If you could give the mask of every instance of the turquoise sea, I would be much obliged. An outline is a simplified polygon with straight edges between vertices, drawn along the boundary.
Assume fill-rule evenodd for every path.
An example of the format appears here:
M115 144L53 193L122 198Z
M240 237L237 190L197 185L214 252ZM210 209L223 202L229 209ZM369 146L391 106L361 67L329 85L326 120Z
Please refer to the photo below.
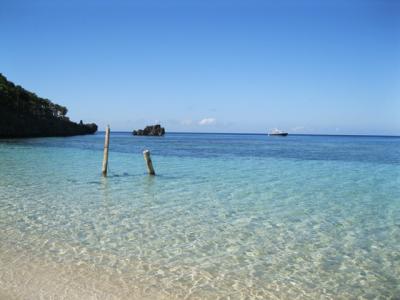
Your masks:
M101 177L104 132L91 136L5 140L0 140L0 299L400 299L400 137L318 136L290 135L286 138L261 135L168 133L163 138L135 137L127 133L111 132L108 178ZM157 177L147 176L142 153L144 149L150 149Z

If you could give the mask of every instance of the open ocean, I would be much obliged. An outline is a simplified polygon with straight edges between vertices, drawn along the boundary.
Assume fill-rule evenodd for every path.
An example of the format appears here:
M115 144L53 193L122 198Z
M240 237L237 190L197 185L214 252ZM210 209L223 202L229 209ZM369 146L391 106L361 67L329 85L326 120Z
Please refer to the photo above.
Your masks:
M104 134L63 138L0 140L0 299L360 299L400 299L400 137L308 136L269 137L265 135L168 133L163 137L135 137L128 133L111 132L109 166L109 177L101 177ZM150 149L157 177L147 176L142 153L144 149Z

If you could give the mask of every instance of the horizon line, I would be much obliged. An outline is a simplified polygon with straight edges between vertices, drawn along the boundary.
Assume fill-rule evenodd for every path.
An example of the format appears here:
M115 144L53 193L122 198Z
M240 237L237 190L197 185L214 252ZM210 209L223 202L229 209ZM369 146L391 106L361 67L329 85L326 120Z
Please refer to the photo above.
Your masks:
M290 136L330 136L335 137L333 136L352 137L391 137L400 138L400 135L377 134L326 134L320 133L322 134L304 133L289 133ZM181 131L183 132L177 131L171 131L169 132L164 133L167 134L216 134L225 135L262 135L269 136L269 134L267 133L251 133L229 132L197 132ZM130 131L116 130L115 133L132 133L132 131ZM103 133L106 131L102 130L100 130L96 132L99 133L101 132Z

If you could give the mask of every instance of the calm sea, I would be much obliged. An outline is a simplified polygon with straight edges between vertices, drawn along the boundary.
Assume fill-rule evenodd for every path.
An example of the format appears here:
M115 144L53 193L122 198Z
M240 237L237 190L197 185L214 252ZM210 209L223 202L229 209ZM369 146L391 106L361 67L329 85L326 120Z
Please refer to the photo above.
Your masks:
M264 135L213 134L185 134L171 133L161 138L132 136L128 133L112 133L110 142L109 177L101 178L101 168L104 137L102 133L91 136L6 140L0 140L0 298L11 299L183 299L373 299L400 298L400 138L388 137L305 136L271 137ZM143 149L150 149L157 177L148 177L142 154Z

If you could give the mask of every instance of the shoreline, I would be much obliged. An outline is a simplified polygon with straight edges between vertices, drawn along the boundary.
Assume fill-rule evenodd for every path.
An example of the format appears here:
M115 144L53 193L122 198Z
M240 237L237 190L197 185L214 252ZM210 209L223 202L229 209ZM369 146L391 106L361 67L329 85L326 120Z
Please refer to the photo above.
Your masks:
M32 256L28 251L19 251L12 253L5 253L1 250L0 261L0 269L5 270L0 278L0 299L56 299L61 296L64 299L141 299L168 299L159 294L155 293L147 295L136 288L128 281L124 282L118 277L111 274L106 270L97 266L91 266L85 263L79 265L72 263L69 264L56 262L50 259Z
M348 298L352 296L346 292L337 296L321 288L287 279L283 280L278 277L270 282L263 282L262 286L244 278L243 281L232 282L226 277L226 285L222 288L214 283L221 284L221 280L225 281L225 275L216 277L199 267L195 268L188 266L175 273L180 276L169 277L164 275L165 266L152 265L149 261L146 272L153 275L144 280L141 278L142 272L129 269L125 271L107 268L85 262L56 262L55 258L38 256L26 249L13 250L12 245L7 245L3 243L0 248L0 269L5 270L0 276L0 299L14 300L27 299L33 300L40 299L56 299L60 298L69 300L94 299L125 300L150 300L195 299L215 299L219 297L231 297L231 299L241 299L245 297L252 299L293 299L297 297L304 299L323 296L329 298ZM169 276L174 275L174 272L166 271ZM131 267L139 264L132 262Z

